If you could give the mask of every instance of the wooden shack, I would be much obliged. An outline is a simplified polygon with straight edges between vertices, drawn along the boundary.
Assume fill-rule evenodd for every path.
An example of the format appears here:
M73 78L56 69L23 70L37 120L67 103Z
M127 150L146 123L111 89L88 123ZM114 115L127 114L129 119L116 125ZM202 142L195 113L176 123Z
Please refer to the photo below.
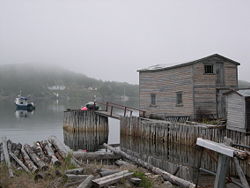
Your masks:
M246 90L235 90L225 93L227 102L227 129L246 133L250 133L250 90L248 89Z
M191 117L193 119L199 119L205 117L225 117L225 102L223 94L225 92L230 88L238 88L238 67L239 63L235 61L218 54L215 54L204 58L189 62L172 66L164 65L158 65L143 69L138 70L139 74L139 95L140 99L139 101L140 109L147 111L147 115L158 115L166 117L185 116Z

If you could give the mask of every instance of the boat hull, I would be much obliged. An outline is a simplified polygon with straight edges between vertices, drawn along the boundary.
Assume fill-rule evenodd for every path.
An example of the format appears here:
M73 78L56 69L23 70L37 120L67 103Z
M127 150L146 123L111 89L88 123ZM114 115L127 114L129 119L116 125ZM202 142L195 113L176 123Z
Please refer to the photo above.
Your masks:
M16 109L19 110L25 110L29 111L30 110L34 110L35 108L36 107L30 104L26 105L22 105L16 104Z

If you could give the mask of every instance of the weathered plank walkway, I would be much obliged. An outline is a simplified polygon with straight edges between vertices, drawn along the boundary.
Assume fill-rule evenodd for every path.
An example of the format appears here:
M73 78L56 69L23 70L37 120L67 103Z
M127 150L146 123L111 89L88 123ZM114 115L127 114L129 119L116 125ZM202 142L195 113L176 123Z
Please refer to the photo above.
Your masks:
M146 111L138 109L139 108L130 107L114 103L110 102L102 103L104 102L95 102L94 105L99 105L104 106L105 110L101 111L96 111L96 113L102 115L106 117L109 117L117 119L121 119L121 117L132 117L134 115L135 117L135 113L133 112L137 112L138 116L145 117L146 113Z

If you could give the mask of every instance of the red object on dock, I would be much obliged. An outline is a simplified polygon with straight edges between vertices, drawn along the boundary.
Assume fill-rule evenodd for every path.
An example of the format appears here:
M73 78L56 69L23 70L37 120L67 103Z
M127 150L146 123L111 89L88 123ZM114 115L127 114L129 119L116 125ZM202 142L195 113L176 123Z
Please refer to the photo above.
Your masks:
M86 107L82 107L81 110L83 111L87 111L89 109Z

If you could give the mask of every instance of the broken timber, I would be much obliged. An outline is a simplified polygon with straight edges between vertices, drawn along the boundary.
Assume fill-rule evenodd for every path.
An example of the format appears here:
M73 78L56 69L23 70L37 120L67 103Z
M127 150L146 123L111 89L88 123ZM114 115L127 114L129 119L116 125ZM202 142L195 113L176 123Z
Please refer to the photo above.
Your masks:
M244 174L239 164L238 158L244 158L244 156L247 156L246 152L234 148L222 143L218 143L208 140L200 138L197 138L197 140L196 144L199 146L219 153L219 158L216 175L214 186L214 188L224 188L225 186L225 182L227 173L229 166L229 162L230 158L234 158L234 160L238 174L243 185L243 188L249 188L249 186L246 179Z
M177 185L178 185L184 188L195 188L195 184L194 184L190 182L173 175L150 164L138 158L131 156L124 152L120 150L118 150L106 144L104 144L104 148L105 147L116 154L118 154L127 159L147 169L152 171L154 173L161 175L165 180L169 181L174 184Z
M3 146L2 146L3 148L4 158L8 168L9 174L10 177L14 177L12 168L11 167L10 159L7 146L7 139L8 138L4 137L2 139Z
M133 175L133 172L129 172L128 170L123 170L125 171L118 172L101 178L96 179L92 181L95 185L98 185L98 187L105 187L109 185L111 185L120 181L121 179L129 177Z

